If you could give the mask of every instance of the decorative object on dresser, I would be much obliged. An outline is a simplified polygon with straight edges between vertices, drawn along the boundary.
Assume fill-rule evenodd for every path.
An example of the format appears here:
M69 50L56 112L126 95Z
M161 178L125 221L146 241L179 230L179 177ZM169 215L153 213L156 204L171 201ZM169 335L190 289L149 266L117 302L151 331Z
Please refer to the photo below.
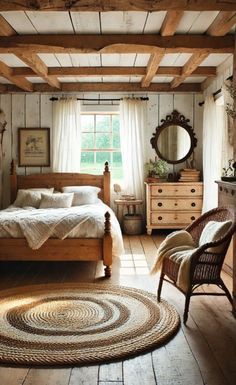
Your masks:
M105 267L105 276L111 276L113 241L111 233L111 221L110 223L111 214L104 207L104 232L101 238L84 237L80 238L69 238L63 239L51 238L47 239L41 247L36 250L30 248L25 238L10 238L8 237L0 238L0 260L10 261L23 260L46 260L50 261L71 260L76 260L87 261L91 260L95 261L102 260ZM14 202L19 189L42 188L50 188L54 187L55 191L60 191L63 186L97 186L100 190L99 197L106 205L110 206L110 174L107 161L105 164L105 169L102 175L95 175L75 173L47 173L27 175L17 175L15 162L12 162L10 181L11 181L11 202Z
M145 169L147 173L147 176L146 181L149 182L155 182L158 180L166 180L169 169L168 164L165 160L156 158L155 156L155 160L154 161L150 159L145 165Z
M197 140L194 133L193 129L189 124L189 119L187 119L181 114L178 111L174 110L171 114L167 115L165 119L161 119L161 123L157 128L156 126L156 131L150 141L152 146L155 150L158 156L162 159L166 161L171 164L175 164L184 162L192 156L192 161L191 167L193 167L194 157L194 149L197 144Z
M171 229L184 228L201 215L202 208L203 186L202 182L182 182L170 183L167 182L163 183L146 183L146 202L147 232L150 236L153 229Z
M235 159L230 159L229 158L227 167L224 167L223 170L223 176L221 178L222 181L227 181L231 182L235 181L236 183L236 161L233 160Z
M182 169L184 170L180 170L180 176L179 181L182 182L199 182L200 180L200 171L195 169Z

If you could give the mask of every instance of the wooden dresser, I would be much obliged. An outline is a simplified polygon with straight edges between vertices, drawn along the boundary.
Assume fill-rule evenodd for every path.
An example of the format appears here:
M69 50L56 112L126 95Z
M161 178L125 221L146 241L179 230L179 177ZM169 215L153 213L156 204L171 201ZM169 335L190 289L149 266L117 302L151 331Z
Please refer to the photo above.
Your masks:
M203 186L202 182L179 182L173 183L166 182L164 183L146 183L146 204L147 234L151 235L153 229L159 229L184 228L201 215L203 192Z

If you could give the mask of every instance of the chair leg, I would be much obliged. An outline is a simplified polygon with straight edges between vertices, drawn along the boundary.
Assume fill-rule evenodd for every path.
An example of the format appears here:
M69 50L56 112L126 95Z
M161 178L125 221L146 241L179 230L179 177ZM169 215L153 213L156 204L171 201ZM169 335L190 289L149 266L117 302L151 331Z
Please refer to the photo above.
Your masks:
M233 300L231 295L229 291L222 280L221 279L221 283L220 284L226 295L231 305L233 305Z
M191 293L191 291L188 291L186 295L185 304L183 319L184 324L186 324L188 317L189 308Z
M160 301L161 293L162 289L163 279L164 279L164 275L165 274L161 273L159 281L158 289L157 294L157 299L159 303Z

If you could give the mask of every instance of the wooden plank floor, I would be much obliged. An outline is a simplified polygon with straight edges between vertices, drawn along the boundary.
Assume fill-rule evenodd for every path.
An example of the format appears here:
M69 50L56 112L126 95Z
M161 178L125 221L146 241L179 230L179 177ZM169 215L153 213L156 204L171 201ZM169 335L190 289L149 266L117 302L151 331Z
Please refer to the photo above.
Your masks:
M225 297L214 297L206 296L193 298L191 302L189 318L187 326L182 325L176 336L164 346L153 351L122 362L84 367L63 367L59 368L51 367L40 368L36 367L16 367L0 366L0 385L173 385L235 385L236 373L236 320L232 315L230 305ZM90 262L16 262L1 262L0 277L0 289L34 283L63 282L105 282L101 278L103 274L103 265ZM143 289L155 293L159 277L149 275L149 270L154 260L157 247L164 238L166 234L158 235L124 236L125 254L120 258L115 259L113 265L113 273L109 282ZM162 296L176 307L182 317L184 302L184 298L182 294L169 284L164 282ZM224 279L229 289L232 290L231 278L224 273Z

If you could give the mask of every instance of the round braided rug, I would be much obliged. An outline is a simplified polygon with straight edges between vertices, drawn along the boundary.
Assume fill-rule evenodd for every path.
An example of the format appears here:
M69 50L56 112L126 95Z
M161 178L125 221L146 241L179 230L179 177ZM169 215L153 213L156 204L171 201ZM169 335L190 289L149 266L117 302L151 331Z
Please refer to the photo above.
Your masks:
M129 357L155 347L167 341L176 331L179 325L179 315L173 307L165 301L158 303L154 295L145 291L127 287L84 283L85 284L61 284L29 286L2 291L0 295L0 362L5 363L42 365L49 364L86 364L110 361Z

